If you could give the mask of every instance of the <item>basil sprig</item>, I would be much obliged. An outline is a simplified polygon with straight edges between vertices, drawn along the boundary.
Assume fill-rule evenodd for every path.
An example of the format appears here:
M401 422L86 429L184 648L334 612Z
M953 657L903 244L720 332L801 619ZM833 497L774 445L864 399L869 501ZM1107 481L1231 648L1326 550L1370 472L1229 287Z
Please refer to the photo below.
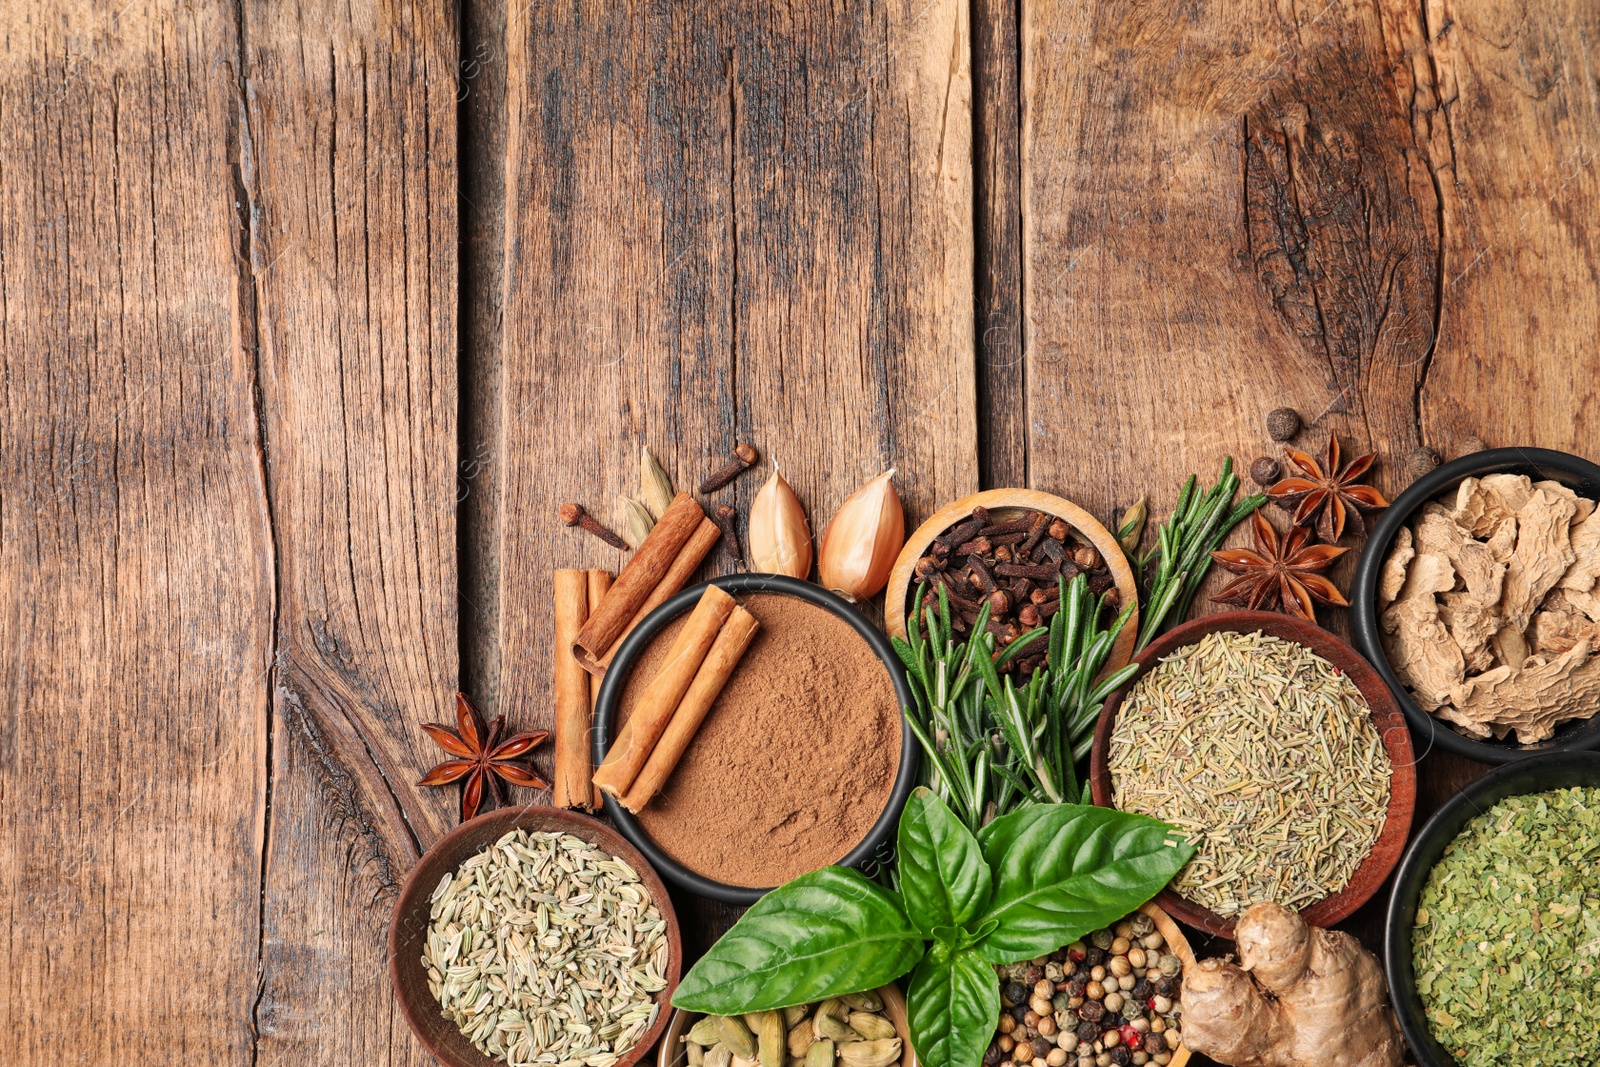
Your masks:
M1194 850L1170 827L1146 816L1080 805L1037 805L997 819L974 836L937 795L922 787L912 794L899 822L899 892L886 890L850 870L833 866L801 877L764 896L684 977L671 1002L686 1010L725 1015L770 1010L871 989L911 973L907 997L912 1044L923 1067L978 1067L998 1019L1001 998L994 966L1038 957L1123 917L1154 896L1192 856Z

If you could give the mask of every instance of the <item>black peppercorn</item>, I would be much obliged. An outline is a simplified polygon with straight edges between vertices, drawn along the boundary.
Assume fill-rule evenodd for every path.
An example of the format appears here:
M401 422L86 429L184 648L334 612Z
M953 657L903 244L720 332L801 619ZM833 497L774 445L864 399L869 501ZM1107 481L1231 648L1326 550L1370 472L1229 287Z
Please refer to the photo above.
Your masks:
M1102 1002L1095 1000L1086 1000L1077 1010L1080 1018L1092 1023L1098 1023L1106 1013Z
M1130 992L1131 997L1136 1000L1142 1002L1148 1001L1154 994L1155 990L1153 984L1147 979L1140 979Z
M1005 1005L1009 1007L1024 1003L1028 1000L1027 989L1019 982L1010 982L1005 985L1003 991Z
M1031 965L1025 969L1023 981L1027 986L1031 987L1038 983L1043 977L1043 971L1041 967Z
M1101 1032L1101 1028L1092 1021L1082 1021L1076 1029L1075 1034L1081 1044L1087 1044L1099 1039Z
M1072 997L1084 997L1087 985L1087 979L1082 975L1077 975L1068 982L1066 988L1067 993Z
M1146 1033L1143 1039L1143 1050L1148 1054L1153 1056L1159 1053L1170 1051L1163 1036L1155 1033Z
M1006 1010L1019 1025L1023 1024L1026 1014L1031 1010L1025 1002L1011 1007Z
M1085 957L1084 961L1085 966L1090 968L1103 964L1106 958L1106 954L1104 950L1096 946L1091 945L1085 951Z
M998 1044L991 1044L984 1054L983 1061L985 1067L995 1067L1005 1055L1000 1049Z
M1047 1057L1053 1046L1052 1042L1041 1036L1037 1036L1032 1039L1031 1045L1036 1059L1041 1059Z
M1131 1054L1126 1046L1122 1045L1118 1045L1109 1050L1109 1054L1112 1063L1120 1067L1127 1067L1131 1062Z
M1164 976L1156 981L1154 985L1155 992L1161 996L1172 997L1176 991L1176 983L1173 978Z

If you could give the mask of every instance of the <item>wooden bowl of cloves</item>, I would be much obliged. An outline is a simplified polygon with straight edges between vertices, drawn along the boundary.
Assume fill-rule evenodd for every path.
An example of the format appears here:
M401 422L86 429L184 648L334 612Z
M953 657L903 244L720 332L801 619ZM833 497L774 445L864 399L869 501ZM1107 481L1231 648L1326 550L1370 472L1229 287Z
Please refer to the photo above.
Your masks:
M1047 625L1059 604L1058 575L1069 580L1086 573L1092 593L1108 592L1115 608L1138 602L1134 575L1114 535L1083 509L1065 499L1036 490L1007 488L973 493L940 509L912 533L893 566L885 595L885 626L890 636L905 638L907 613L915 607L911 599L920 585L926 602L942 586L950 599L956 634L965 634L986 602L990 609L989 629L1001 646L1035 626ZM1137 608L1115 643L1105 670L1114 671L1130 661L1138 629ZM1043 648L1037 653L1019 656L1013 667L1026 674L1041 664Z

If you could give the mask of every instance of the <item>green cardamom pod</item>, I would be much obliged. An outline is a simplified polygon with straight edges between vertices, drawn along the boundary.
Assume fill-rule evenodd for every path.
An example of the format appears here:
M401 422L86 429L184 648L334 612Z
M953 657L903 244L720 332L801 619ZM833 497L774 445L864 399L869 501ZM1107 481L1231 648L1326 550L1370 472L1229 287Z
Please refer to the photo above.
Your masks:
M803 1018L789 1029L787 1036L787 1050L791 1056L804 1056L816 1038L810 1018Z
M1135 555L1142 540L1148 515L1148 507L1146 495L1141 495L1137 501L1124 512L1117 531L1117 539L1125 554L1131 557Z
M725 1016L714 1016L718 1033L721 1041L734 1056L750 1059L756 1058L757 1050L757 1042L751 1031L741 1018Z
M674 499L674 490L670 479L647 446L643 446L641 451L640 468L640 495L652 518L658 520Z
M793 1028L802 1021L808 1018L811 1013L812 1005L806 1004L801 1004L782 1009L784 1014L786 1028Z
M805 1058L805 1067L833 1067L835 1051L835 1044L830 1040L825 1039L814 1042L810 1047Z
M720 1039L714 1016L707 1015L697 1020L688 1032L686 1040L708 1048L717 1043Z
M719 1042L708 1048L705 1054L703 1067L730 1067L732 1058L731 1050L725 1045Z
M654 522L644 504L637 500L626 497L617 497L617 510L618 524L621 528L623 537L633 549L637 550L653 528Z
M816 1029L819 1037L831 1040L840 1045L853 1042L859 1042L863 1040L862 1036L845 1022L832 1016L819 1013L816 1020Z
M901 1041L897 1038L847 1043L840 1046L838 1052L840 1063L845 1067L888 1067L901 1058Z
M758 1044L758 1059L761 1067L785 1067L784 1058L786 1051L786 1032L781 1011L774 1010L760 1013L755 1031Z
M882 1010L883 1004L881 997L875 990L864 991L864 992L845 994L839 998L852 1010L860 1011L877 1012Z
M848 1019L849 1026L860 1034L866 1041L894 1038L897 1033L892 1023L884 1016L870 1012L858 1011L851 1013Z

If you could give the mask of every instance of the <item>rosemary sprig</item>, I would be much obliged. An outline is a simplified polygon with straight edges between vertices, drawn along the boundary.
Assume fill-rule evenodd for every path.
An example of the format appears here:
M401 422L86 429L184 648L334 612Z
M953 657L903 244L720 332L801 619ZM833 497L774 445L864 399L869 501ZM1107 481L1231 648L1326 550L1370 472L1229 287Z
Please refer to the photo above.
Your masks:
M1036 803L1072 802L1083 795L1075 764L1087 754L1098 713L1106 697L1135 672L1132 664L1099 680L1119 633L1133 614L1130 605L1107 628L1100 625L1106 598L1090 593L1086 575L1078 575L1071 583L1060 579L1060 608L1045 627L1026 632L996 655L993 636L986 632L987 607L981 610L966 643L955 642L948 598L940 586L939 607L907 618L907 639L892 642L910 677L916 706L906 709L906 717L928 760L927 782L967 826L974 831L1007 812ZM1047 639L1048 663L1020 685L999 669L1042 637Z
M1233 470L1233 457L1227 456L1217 482L1203 491L1197 491L1197 477L1191 474L1184 484L1176 508L1158 530L1157 543L1144 556L1129 555L1136 576L1143 578L1154 561L1155 573L1149 577L1141 599L1144 605L1135 650L1142 650L1154 639L1169 616L1178 621L1186 615L1195 594L1211 564L1210 552L1218 548L1234 526L1265 502L1265 495L1258 493L1233 502L1241 481Z

